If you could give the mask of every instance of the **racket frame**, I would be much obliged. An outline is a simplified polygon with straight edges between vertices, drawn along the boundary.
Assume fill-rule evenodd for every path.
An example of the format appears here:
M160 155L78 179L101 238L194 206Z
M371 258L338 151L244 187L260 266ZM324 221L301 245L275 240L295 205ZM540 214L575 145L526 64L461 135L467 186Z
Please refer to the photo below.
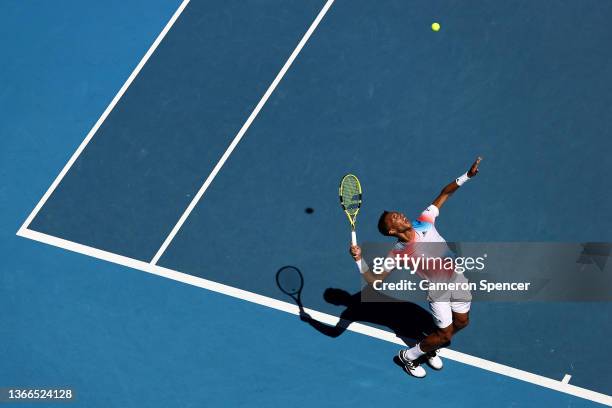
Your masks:
M362 201L362 191L361 184L358 178L354 175L350 173L343 176L340 183L339 188L339 197L342 208L348 219L351 226L351 239L352 245L357 245L356 230L356 218L358 214L361 207ZM352 177L356 180L357 184L359 197L358 202L359 206L352 217L349 212L343 199L342 192L342 187L344 180L348 177Z
M277 272L275 278L277 285L282 292L288 296L289 296L295 301L298 306L302 306L301 299L301 293L304 285L304 281L303 276L301 272L298 268L293 266L288 265L280 268ZM299 289L295 292L289 292L284 289L279 280L279 276L283 270L289 268L294 269L297 273L300 279L300 284Z

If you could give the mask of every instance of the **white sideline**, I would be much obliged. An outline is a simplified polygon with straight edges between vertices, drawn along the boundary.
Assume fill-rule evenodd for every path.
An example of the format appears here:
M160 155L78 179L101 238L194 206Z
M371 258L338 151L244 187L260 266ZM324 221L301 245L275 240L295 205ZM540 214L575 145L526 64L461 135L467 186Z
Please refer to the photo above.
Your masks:
M233 287L183 273L142 261L115 254L31 230L22 227L17 233L19 236L110 262L213 291L292 314L298 315L299 311L296 305ZM561 381L538 375L449 349L443 349L440 354L446 358L519 380L606 405L612 406L612 397L607 395L569 384L565 381L568 375ZM348 330L382 340L400 345L405 346L402 340L390 332L359 323L353 323L349 325ZM340 320L335 316L309 309L305 310L318 320L334 326Z
M254 109L217 163L200 188L190 203L160 247L150 262L152 264L156 264L159 260L206 191L237 145L241 140L261 110L284 76L323 18L335 0L328 0L304 35L283 66Z
M24 222L20 229L27 229L32 221L54 191L80 155L121 98L131 84L174 24L188 4L191 0L184 0L175 12L138 64L97 121L63 168L30 214Z

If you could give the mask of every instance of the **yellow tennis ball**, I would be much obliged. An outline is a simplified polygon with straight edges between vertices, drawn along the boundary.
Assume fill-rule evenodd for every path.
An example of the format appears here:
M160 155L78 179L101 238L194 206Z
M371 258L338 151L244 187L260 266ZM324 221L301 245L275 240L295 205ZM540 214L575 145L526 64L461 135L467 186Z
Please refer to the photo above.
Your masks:
M437 32L438 31L439 31L441 27L439 23L435 22L434 22L431 27L433 31Z

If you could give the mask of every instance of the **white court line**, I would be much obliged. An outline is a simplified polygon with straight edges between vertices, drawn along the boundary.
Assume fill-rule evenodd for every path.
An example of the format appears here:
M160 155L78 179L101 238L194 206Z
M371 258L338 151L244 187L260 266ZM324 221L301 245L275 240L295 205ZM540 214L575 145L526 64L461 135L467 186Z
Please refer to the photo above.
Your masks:
M299 311L296 305L212 281L176 271L156 265L115 254L27 229L21 227L17 235L71 251L153 274L237 298L292 314L298 315ZM606 405L612 406L612 397L607 395L549 378L449 349L442 349L440 355L449 359L519 380ZM394 334L390 332L359 323L350 323L348 330L399 345L405 346L404 342ZM338 322L339 317L309 309L305 309L311 316L327 324L334 325Z
M27 229L32 221L46 202L56 188L90 141L134 80L179 17L190 1L191 0L184 0L175 12L128 78L97 121L74 153L38 203L22 225L20 229Z
M235 148L249 128L294 61L317 27L335 0L328 0L285 63L265 93L222 156L192 200L180 218L150 262L155 266L182 226L204 194Z
M565 374L562 380L560 381L565 384L569 384L569 382L572 376L568 374Z

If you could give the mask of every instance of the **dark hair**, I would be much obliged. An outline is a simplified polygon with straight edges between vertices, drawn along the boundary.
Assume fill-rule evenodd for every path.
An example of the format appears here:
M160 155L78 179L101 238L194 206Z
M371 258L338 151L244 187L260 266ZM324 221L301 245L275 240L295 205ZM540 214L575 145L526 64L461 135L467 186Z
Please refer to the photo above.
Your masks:
M378 229L381 234L385 236L389 236L389 233L387 227L386 220L386 216L390 213L387 211L383 211L378 221Z

